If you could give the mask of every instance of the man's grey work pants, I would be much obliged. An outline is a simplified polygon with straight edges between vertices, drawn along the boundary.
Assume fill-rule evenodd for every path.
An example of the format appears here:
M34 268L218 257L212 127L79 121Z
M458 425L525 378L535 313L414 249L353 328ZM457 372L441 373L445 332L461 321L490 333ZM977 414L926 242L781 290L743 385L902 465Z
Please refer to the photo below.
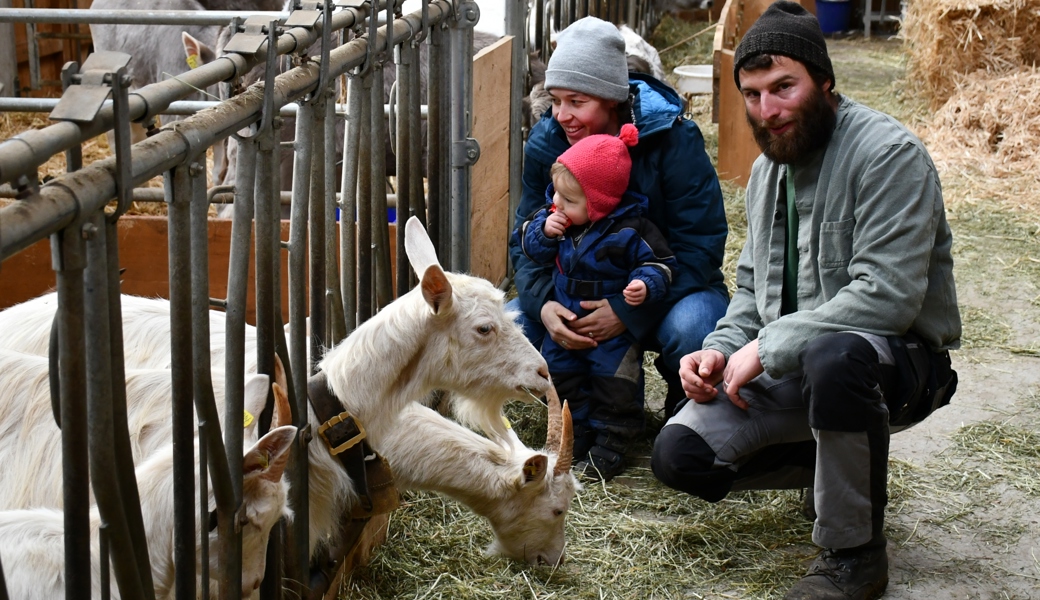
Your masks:
M746 411L735 406L722 390L714 400L701 404L690 401L662 428L653 448L652 469L664 484L713 502L723 499L731 490L814 488L817 517L812 538L817 545L833 549L850 548L864 544L881 535L887 495L887 463L889 447L889 412L885 397L893 397L899 384L893 354L885 337L852 332L823 335L801 353L801 371L775 379L764 373L743 387L740 395L750 405Z

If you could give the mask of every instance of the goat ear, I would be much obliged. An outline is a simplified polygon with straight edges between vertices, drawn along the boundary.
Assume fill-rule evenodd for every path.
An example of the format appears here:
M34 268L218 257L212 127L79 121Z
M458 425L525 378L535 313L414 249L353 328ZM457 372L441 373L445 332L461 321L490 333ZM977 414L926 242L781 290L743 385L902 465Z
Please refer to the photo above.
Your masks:
M182 32L182 41L185 53L186 62L191 69L194 69L201 65L214 60L215 54L213 49L209 46L186 32Z
M270 381L268 375L258 374L253 374L246 377L244 385L244 395L243 399L244 417L243 424L247 434L252 435L255 430L260 414L266 406L270 387Z
M423 276L429 266L440 264L434 247L427 232L417 217L411 216L407 222L405 228L405 249L410 265L417 276Z
M452 287L445 274L438 264L434 264L427 268L423 274L421 285L423 298L432 309L435 314L439 314L450 308L452 301Z
M280 480L285 469L289 455L289 451L296 437L297 430L295 426L288 425L273 429L264 436L251 448L246 452L243 458L243 477L260 477L266 480L276 482Z
M527 484L540 481L544 479L547 472L548 462L548 457L544 454L536 454L525 460L522 470L522 475L521 480L523 484Z

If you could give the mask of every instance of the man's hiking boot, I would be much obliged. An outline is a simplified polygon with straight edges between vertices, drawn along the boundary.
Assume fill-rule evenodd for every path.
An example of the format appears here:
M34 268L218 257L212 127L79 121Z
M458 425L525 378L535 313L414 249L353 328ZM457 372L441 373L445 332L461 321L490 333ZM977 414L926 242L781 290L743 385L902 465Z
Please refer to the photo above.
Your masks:
M807 574L788 591L785 600L872 600L880 597L884 592L888 583L888 565L886 549L883 544L870 547L838 550L825 549L811 564Z

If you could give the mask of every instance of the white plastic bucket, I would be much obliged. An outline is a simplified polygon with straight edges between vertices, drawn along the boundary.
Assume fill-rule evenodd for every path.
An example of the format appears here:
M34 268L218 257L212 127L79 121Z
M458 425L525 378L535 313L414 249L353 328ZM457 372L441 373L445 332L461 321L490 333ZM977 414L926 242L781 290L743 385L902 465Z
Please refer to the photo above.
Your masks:
M677 87L679 92L683 94L712 94L713 65L684 65L675 67L674 72L678 76Z

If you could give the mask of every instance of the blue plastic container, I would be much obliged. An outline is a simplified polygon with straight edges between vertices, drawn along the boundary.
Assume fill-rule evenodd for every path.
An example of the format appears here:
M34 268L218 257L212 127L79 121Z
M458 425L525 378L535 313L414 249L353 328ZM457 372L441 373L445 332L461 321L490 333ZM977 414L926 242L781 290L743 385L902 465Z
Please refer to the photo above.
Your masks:
M817 17L820 23L821 29L824 34L831 34L847 30L852 12L852 4L851 0L816 0Z

